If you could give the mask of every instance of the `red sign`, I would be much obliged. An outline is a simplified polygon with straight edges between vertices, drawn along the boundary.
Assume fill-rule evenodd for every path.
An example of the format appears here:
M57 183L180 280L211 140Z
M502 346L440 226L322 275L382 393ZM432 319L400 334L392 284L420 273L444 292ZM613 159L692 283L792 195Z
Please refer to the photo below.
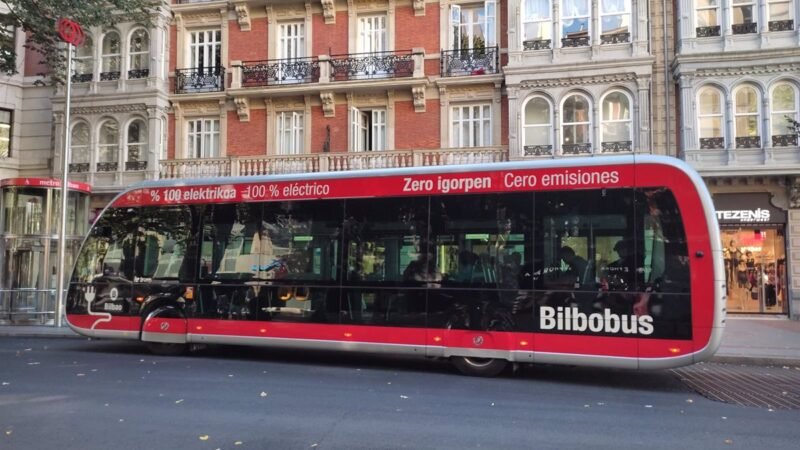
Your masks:
M85 37L84 33L81 27L78 23L66 18L58 19L57 26L57 31L62 40L75 46L79 46L83 44Z
M9 186L28 187L59 188L63 185L61 179L47 178L9 178L7 179L0 180L0 186L5 187ZM70 181L68 181L68 189L85 193L91 193L92 189L91 185L85 183Z
M380 196L406 196L455 193L468 194L541 190L574 189L633 186L634 172L632 165L581 168L537 169L527 169L457 173L448 173L396 176L264 182L260 181L202 185L143 188L131 190L116 199L113 206L137 206L210 203L276 201L333 198L352 198Z

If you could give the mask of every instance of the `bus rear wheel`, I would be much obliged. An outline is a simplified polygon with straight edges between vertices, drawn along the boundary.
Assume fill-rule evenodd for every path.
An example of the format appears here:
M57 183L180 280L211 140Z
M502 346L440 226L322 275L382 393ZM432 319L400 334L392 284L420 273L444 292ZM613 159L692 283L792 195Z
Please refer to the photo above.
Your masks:
M181 355L186 354L188 350L188 344L174 343L148 342L146 344L150 352L157 355L164 356L177 356Z
M508 365L508 361L502 359L469 357L453 357L451 360L455 367L463 374L471 376L492 377L499 375Z

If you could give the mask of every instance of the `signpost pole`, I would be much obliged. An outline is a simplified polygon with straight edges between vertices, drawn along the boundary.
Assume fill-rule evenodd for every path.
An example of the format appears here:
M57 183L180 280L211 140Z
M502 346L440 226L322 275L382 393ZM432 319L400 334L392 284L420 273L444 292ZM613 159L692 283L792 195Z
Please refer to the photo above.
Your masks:
M67 42L66 91L64 122L64 147L62 153L62 172L60 222L60 227L58 237L57 293L56 316L56 327L61 327L65 308L65 301L64 297L66 246L65 240L66 236L68 193L68 168L70 159L71 135L70 131L71 85L72 60L73 46L71 42Z

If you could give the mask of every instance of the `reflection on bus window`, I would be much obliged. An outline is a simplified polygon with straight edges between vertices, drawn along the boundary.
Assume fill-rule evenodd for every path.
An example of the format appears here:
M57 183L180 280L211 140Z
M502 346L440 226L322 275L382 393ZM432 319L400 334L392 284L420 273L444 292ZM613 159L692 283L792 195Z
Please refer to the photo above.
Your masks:
M115 277L131 281L133 277L134 248L138 218L138 209L132 208L113 208L104 212L89 234L76 263L76 269L73 274L73 282L90 282L99 277Z
M139 231L136 241L135 277L145 279L153 278L162 279L181 279L181 271L187 251L187 247L191 234L191 219L188 207L176 207L174 208L144 208L140 210Z

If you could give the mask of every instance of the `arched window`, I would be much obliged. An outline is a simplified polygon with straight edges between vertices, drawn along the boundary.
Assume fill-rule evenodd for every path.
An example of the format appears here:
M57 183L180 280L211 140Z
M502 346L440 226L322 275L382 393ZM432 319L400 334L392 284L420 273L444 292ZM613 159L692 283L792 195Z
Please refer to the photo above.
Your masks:
M723 95L719 89L711 87L705 87L699 91L697 104L698 112L699 145L700 149L725 149Z
M523 145L525 156L553 155L552 112L551 103L543 97L534 97L525 104L524 113L523 131L524 135Z
M771 138L773 147L797 146L798 142L797 134L792 125L792 121L798 121L798 105L800 104L798 97L798 91L794 85L787 83L780 83L773 88L771 95L771 113L770 117L771 127Z
M91 37L87 34L82 45L74 48L74 50L72 82L79 83L92 81L94 69L93 41Z
M630 99L626 94L620 91L614 91L607 94L602 100L601 117L601 146L603 152L620 152L631 151L633 147L632 138L632 124Z
M761 148L760 131L760 100L757 90L751 86L744 86L734 90L734 100L735 140L736 148Z
M140 119L136 119L129 124L127 130L126 165L126 170L145 170L147 166L148 134L146 123Z
M116 80L120 78L120 56L121 50L119 34L113 30L104 35L102 46L102 64L100 78L101 81Z
M69 172L88 172L90 161L90 138L89 127L86 122L77 122L72 127L70 145L71 158L69 168Z
M562 123L562 141L561 145L563 154L591 154L592 150L591 129L592 131L591 114L591 102L586 96L579 94L572 94L566 98L562 105L561 117Z
M129 44L129 58L128 79L145 78L149 76L149 47L150 45L148 32L143 28L138 28L131 34Z
M109 119L102 123L99 130L97 172L118 171L119 137L119 125L115 120Z

